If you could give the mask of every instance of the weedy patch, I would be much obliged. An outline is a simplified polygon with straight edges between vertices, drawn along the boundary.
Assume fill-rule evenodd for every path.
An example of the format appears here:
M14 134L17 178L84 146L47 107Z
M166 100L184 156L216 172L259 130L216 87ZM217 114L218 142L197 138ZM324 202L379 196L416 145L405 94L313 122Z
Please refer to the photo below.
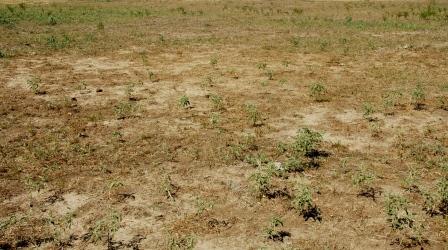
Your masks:
M299 212L300 216L301 214L305 220L306 221L311 218L315 220L320 222L322 219L320 209L314 204L311 192L311 189L307 186L303 184L298 184L296 188L292 202L292 207Z
M318 132L312 130L308 128L301 128L297 133L291 146L294 154L300 157L303 156L314 158L320 155L319 149L318 149L323 139L322 135Z
M288 232L283 230L280 229L282 228L284 224L281 218L274 216L276 217L271 218L271 220L269 226L265 228L266 239L267 238L269 240L283 242L285 237L288 237L292 235Z
M252 126L259 126L263 125L262 121L261 114L255 104L247 104L245 107L246 114L249 121Z
M118 120L134 117L133 116L137 109L137 105L132 102L129 101L125 102L121 102L116 105L114 109L115 115Z
M309 96L316 102L321 102L328 101L327 94L327 90L325 86L320 82L319 82L312 84L309 88Z
M191 105L189 97L185 95L184 95L180 97L178 103L179 107L184 108L191 108Z
M222 97L219 96L219 95L211 94L213 95L209 95L209 99L212 103L213 107L214 110L218 111L224 109L224 105Z
M386 198L385 205L385 209L387 216L387 220L392 228L401 230L405 228L405 227L412 228L414 224L414 215L409 212L409 204L408 200L404 197L400 195L393 194L389 194Z
M375 119L372 115L374 114L375 110L372 104L370 103L364 103L362 107L363 107L363 118L371 122L371 121L375 121Z
M179 236L178 235L174 236L171 236L168 240L167 244L167 248L170 250L187 250L194 249L194 248L196 244L196 237L192 235L183 236Z
M251 175L250 179L252 183L252 188L256 194L257 198L261 198L270 196L272 186L271 185L271 174L267 172L262 170L258 170L258 171Z
M112 239L114 233L117 232L120 227L120 224L122 219L120 214L116 212L113 212L108 215L102 218L101 220L97 221L93 227L89 229L89 233L86 237L92 241L93 242L104 241L108 241L109 243Z
M413 91L412 92L411 97L412 103L414 107L415 110L420 110L424 108L424 103L426 95L422 86L420 85L422 84L417 84L417 85Z

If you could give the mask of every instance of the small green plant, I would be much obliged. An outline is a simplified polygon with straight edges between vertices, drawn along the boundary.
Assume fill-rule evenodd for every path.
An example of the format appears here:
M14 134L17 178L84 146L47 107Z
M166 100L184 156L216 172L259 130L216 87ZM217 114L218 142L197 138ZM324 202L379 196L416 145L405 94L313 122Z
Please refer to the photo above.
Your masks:
M443 215L447 215L448 213L448 176L446 176L439 181L437 185L438 190L438 194L440 198L439 207L440 213Z
M132 117L133 113L136 111L136 107L134 103L130 102L121 102L116 105L114 110L116 116L119 120Z
M375 175L370 171L365 168L361 167L357 172L357 173L353 175L352 180L353 185L355 185L358 189L358 196L371 197L374 201L376 196L376 191L374 187L372 187L372 183L375 179Z
M257 126L262 125L261 119L261 115L256 106L257 105L251 104L247 104L245 108L246 114L252 126Z
M212 112L210 116L210 124L214 127L218 126L218 125L220 121L220 114L216 112Z
M265 171L259 170L253 174L249 177L252 182L252 186L258 198L267 197L270 195L271 185L271 177L270 173L268 173Z
M419 110L423 108L425 97L425 93L423 87L422 88L421 84L417 84L417 85L413 91L412 92L412 102L414 106L414 109Z
M304 156L311 157L315 156L318 152L318 147L321 143L323 138L321 134L318 132L313 131L308 128L301 128L297 133L291 146L294 153L299 156Z
M307 186L303 184L298 184L296 188L294 197L292 201L292 207L298 211L300 215L302 215L306 221L311 218L315 220L322 221L320 209L314 204L310 188Z
M407 227L412 228L414 223L413 215L409 211L409 204L406 198L400 195L393 194L389 194L386 198L385 205L385 209L387 216L387 220L390 224L393 229L397 229L401 230Z
M290 233L287 232L280 229L284 224L281 218L274 216L271 220L268 227L266 227L264 231L265 231L266 237L268 240L277 241L283 242L285 236L290 236Z
M317 102L321 102L326 100L326 95L327 91L325 86L321 83L318 83L320 82L312 84L309 88L309 94L312 99Z
M411 168L408 173L408 174L403 181L403 185L405 189L411 192L419 192L419 188L418 183L420 179L420 175L419 174L415 168Z
M176 236L170 237L167 244L169 250L190 250L194 249L195 243L196 245L196 240L194 236L190 235L188 236L182 236L184 237Z
M375 120L372 115L374 114L375 110L372 104L370 103L363 103L363 118L369 121L373 121Z
M7 58L8 57L7 53L0 49L0 58Z
M48 25L49 25L53 26L57 24L58 23L56 17L52 15L51 14L48 18L48 23L47 21Z
M211 101L213 105L213 109L219 111L217 110L222 110L224 106L223 103L222 97L218 96L220 95L215 95L213 94L209 96L209 100Z
M180 97L179 102L178 102L180 107L183 108L190 108L191 106L191 104L189 98L185 95L184 95Z

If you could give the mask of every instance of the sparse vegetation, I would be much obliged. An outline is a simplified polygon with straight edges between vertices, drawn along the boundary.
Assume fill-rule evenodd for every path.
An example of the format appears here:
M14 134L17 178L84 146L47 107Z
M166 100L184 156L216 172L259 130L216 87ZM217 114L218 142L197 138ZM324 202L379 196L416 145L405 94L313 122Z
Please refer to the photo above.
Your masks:
M403 229L406 227L412 228L414 224L414 220L413 215L409 210L409 204L408 200L404 197L400 195L393 194L389 194L386 198L385 204L385 208L387 216L387 220L390 224L393 229Z
M152 1L130 0L121 1L7 0L0 4L0 185L0 249L152 249L257 248L350 249L354 246L368 249L445 248L447 237L448 187L448 87L446 66L448 1Z
M245 107L246 114L249 121L252 126L257 126L262 125L262 121L260 112L258 110L256 105L252 104L247 104Z
M299 184L296 188L295 194L292 203L293 208L297 210L298 211L300 215L302 215L305 220L307 220L311 218L315 220L320 221L322 220L320 209L314 204L310 188L307 186L303 184Z
M181 96L178 103L179 103L179 107L184 108L190 108L191 106L191 104L188 96L184 95L182 96Z
M326 100L327 89L326 88L322 83L318 82L313 84L309 87L309 94L312 99L317 102L321 102Z

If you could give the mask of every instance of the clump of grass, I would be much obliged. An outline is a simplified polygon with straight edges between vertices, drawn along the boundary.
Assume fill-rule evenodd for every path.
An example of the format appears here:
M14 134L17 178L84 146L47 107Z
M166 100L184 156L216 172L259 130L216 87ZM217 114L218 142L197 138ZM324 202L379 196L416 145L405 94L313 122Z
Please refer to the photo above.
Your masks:
M210 115L210 124L214 127L218 126L218 125L220 121L220 114L216 112L212 112Z
M121 102L116 105L114 110L116 116L118 120L132 117L133 113L136 111L136 107L134 103L130 102Z
M393 110L395 106L399 105L400 100L403 94L399 91L390 91L383 95L383 105L384 113L388 115L392 115L394 113Z
M386 198L385 205L385 209L387 216L387 220L392 228L401 230L407 227L412 229L414 222L413 214L409 213L409 203L406 198L400 195L393 194L389 194Z
M2 50L0 48L0 59L3 58L7 58L8 56L8 54Z
M53 26L58 24L58 22L55 16L51 15L48 16L48 22L47 20L48 25L49 25Z
M67 35L62 35L62 37L60 38L56 36L52 35L46 38L46 42L47 46L54 50L61 49L65 48L66 47L70 44L71 40Z
M95 223L95 224L89 231L90 240L94 242L100 241L111 240L113 234L118 231L122 219L120 214L116 212L113 212L108 215L104 217L100 220Z
M292 207L298 211L300 215L302 215L306 221L311 218L315 220L322 221L320 209L314 204L310 188L307 186L303 184L299 184L296 188L295 194L293 199L292 202Z
M213 94L209 96L209 100L211 101L213 105L213 109L218 111L223 109L224 107L223 101L222 97L221 97L218 95Z
M424 105L425 97L426 96L423 87L422 88L421 84L417 84L415 88L412 92L412 103L414 107L414 109L418 110L422 109Z
M327 99L326 96L327 92L326 88L322 83L318 82L313 84L309 87L309 94L312 99L317 102L322 102L326 100Z
M261 115L256 105L254 104L247 104L245 107L246 114L249 121L252 126L258 126L262 125Z
M373 121L375 120L373 116L372 115L374 114L375 110L372 104L370 103L363 103L363 118L369 121Z
M284 238L285 237L290 236L290 233L280 229L284 224L281 218L274 216L270 221L269 226L264 229L266 237L268 240L277 241L283 242Z
M189 250L194 249L194 247L196 243L196 239L194 236L190 235L186 236L182 236L184 237L178 236L173 236L169 238L167 244L167 248L170 250Z
M188 96L184 95L182 96L181 96L178 102L179 107L184 108L190 108L191 106L191 104Z

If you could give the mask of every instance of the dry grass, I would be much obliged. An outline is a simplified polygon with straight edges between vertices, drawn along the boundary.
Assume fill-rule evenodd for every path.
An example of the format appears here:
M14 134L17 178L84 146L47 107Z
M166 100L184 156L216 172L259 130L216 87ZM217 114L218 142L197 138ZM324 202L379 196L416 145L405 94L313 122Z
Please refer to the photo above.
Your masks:
M64 1L18 5L10 1L0 3L0 192L0 249L24 247L91 249L101 248L168 249L300 249L343 248L374 249L417 247L440 249L447 245L448 112L446 102L448 95L448 5L444 2L377 1L329 2L289 1ZM272 218L281 218L281 223L272 224Z

